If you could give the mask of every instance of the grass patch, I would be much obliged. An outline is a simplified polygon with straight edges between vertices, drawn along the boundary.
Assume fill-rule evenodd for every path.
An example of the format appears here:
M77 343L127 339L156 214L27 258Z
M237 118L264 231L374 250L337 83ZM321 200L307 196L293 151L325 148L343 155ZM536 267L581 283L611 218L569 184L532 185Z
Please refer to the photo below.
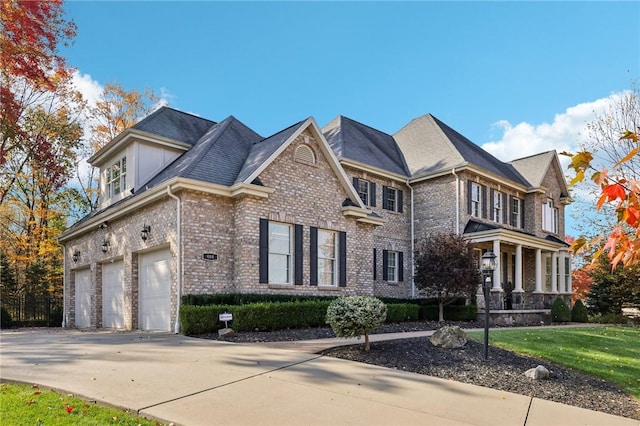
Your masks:
M536 330L503 329L490 331L490 344L515 352L544 359L605 380L620 387L640 401L640 328L611 326L609 327L560 328L548 328ZM470 332L468 336L480 342L483 338L483 332Z
M22 425L113 425L153 426L161 424L118 409L99 405L95 403L86 401L76 397L64 395L52 390L41 389L36 385L1 383L0 388L0 404L3 424Z

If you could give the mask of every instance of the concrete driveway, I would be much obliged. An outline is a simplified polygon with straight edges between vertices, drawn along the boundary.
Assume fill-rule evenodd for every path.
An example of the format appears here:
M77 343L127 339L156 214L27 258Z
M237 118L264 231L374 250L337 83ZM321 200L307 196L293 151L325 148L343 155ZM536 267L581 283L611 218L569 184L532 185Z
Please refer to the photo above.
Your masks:
M144 416L184 425L543 425L640 425L637 421L486 388L296 351L252 344L237 344L197 339L162 333L118 332L88 332L49 329L35 330L3 331L0 335L0 377L5 380L35 383L138 412Z

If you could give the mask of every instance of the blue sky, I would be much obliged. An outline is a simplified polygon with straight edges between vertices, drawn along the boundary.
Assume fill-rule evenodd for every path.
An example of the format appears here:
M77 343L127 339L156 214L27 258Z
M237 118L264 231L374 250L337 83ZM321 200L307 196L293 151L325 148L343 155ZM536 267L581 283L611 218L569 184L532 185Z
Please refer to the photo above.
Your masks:
M504 161L551 149L575 149L587 123L610 96L631 88L640 75L640 2L204 2L116 2L74 1L65 3L66 14L79 25L75 43L62 52L78 71L78 85L90 100L106 82L117 81L127 89L150 87L173 107L217 121L233 115L265 137L311 115L322 126L340 114L392 134L415 117L431 113Z

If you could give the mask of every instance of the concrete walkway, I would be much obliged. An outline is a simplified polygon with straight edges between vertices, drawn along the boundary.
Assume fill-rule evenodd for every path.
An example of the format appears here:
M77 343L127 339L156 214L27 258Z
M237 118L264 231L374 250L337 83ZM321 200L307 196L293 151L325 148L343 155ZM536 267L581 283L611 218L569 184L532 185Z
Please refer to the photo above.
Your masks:
M162 421L183 425L525 425L529 426L556 425L640 425L638 421L491 389L317 355L309 352L319 343L295 342L296 350L279 348L264 344L237 344L190 338L178 335L149 333L85 332L53 329L42 330L3 331L0 335L0 377L4 380L34 383L76 394L85 398L125 408ZM403 337L412 337L414 333L401 333ZM3 424L11 424L11 419L3 419ZM386 338L375 334L375 340Z

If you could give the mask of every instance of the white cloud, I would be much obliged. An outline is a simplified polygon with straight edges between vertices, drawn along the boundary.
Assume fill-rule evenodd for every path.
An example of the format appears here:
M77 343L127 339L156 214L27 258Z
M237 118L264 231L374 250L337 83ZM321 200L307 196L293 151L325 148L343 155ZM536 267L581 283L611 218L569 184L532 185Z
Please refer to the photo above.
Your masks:
M612 101L619 97L621 93L615 93L608 97L599 99L591 102L583 103L567 108L564 112L556 114L552 123L532 123L522 122L514 125L506 120L501 120L493 125L502 132L502 139L495 141L491 141L481 145L484 149L503 161L508 161L551 150L575 152L585 137L587 124L593 121L597 115L601 115ZM568 158L561 155L560 159L564 166L568 163Z
M76 70L72 76L72 80L73 84L80 93L82 93L84 99L88 101L90 105L95 105L95 103L102 93L104 89L102 85L97 81L92 79L91 75L87 74L82 74Z

